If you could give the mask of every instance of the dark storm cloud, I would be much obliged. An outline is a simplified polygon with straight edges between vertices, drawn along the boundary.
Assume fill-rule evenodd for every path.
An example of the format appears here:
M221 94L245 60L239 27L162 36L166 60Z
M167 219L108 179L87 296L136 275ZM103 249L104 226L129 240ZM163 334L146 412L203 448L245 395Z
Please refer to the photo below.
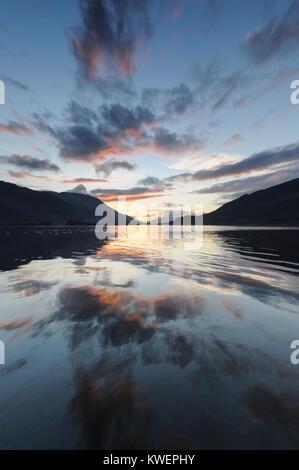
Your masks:
M51 163L48 159L38 159L34 157L26 155L21 155L15 154L8 157L6 156L1 156L0 159L4 162L10 165L20 168L33 171L37 170L58 172L60 171L59 167L55 164Z
M95 165L95 170L97 174L102 174L106 177L110 175L113 171L120 169L129 171L133 171L136 167L136 164L131 163L125 160L119 160L111 159L101 164Z
M29 87L21 82L10 77L2 74L1 76L0 74L0 79L4 81L5 84L9 84L22 91L29 91Z
M100 67L110 67L120 75L130 74L135 70L134 57L139 44L148 40L151 36L152 30L148 14L149 0L130 0L126 2L118 0L104 1L106 0L81 0L79 4L82 21L82 26L74 29L72 39L72 51L84 76L90 79L95 78Z
M285 14L280 17L274 17L267 22L264 26L255 28L254 30L247 34L245 41L242 45L241 48L249 57L254 63L259 64L263 63L277 56L288 53L293 47L297 47L299 39L299 2L295 0L291 2L291 4L285 13Z

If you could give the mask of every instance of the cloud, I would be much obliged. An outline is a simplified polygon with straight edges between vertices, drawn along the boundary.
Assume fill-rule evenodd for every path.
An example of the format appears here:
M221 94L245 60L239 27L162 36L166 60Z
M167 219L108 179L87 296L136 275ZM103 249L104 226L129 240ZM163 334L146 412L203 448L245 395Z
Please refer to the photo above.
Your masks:
M259 172L277 168L279 167L279 171L286 168L290 163L297 163L299 160L299 142L296 142L283 147L279 147L254 154L235 163L218 165L210 169L205 169L197 171L193 173L188 172L168 177L168 181L180 181L184 182L193 180L198 181L203 181L211 179L218 179L224 177L239 176L253 172ZM293 165L292 168L294 170Z
M174 3L173 8L173 12L172 10L173 16L173 17L175 20L183 13L182 0L176 0Z
M292 47L297 47L299 39L299 5L298 1L292 1L285 14L280 17L274 17L267 22L264 26L255 28L255 29L248 33L241 48L248 56L252 62L259 64L264 63L278 56L288 53Z
M196 102L196 107L202 111L206 108L213 111L219 111L231 102L236 95L242 95L238 98L240 101L244 94L244 91L248 92L254 81L252 76L249 75L242 70L238 69L227 74L225 71L225 66L218 57L213 57L205 67L198 63L193 63L189 70L190 77L196 86L192 93Z
M103 154L108 154L110 145L106 140L100 128L96 129L87 127L82 125L76 125L63 129L58 129L53 132L58 143L61 156L66 159L77 160L92 160L103 151Z
M155 109L155 113L159 116L159 120L171 119L176 118L188 111L191 107L196 105L196 90L192 90L185 83L181 82L178 85L163 89L157 88L144 88L141 93L141 103L152 110ZM159 113L158 115L157 108L159 108Z
M121 76L134 73L135 68L135 58L138 47L142 43L146 44L152 33L152 28L149 19L148 10L149 0L131 0L127 3L117 0L112 0L108 2L104 0L80 0L80 10L82 21L82 25L74 29L71 41L72 47L72 51L78 63L81 72L87 79L93 79L102 71L114 71Z
M165 92L168 99L165 106L166 112L171 115L176 114L181 114L185 112L188 108L190 106L194 103L194 98L193 94L187 85L181 82L180 84L171 88Z
M55 164L51 163L48 159L38 159L34 157L27 155L22 155L14 154L10 156L1 156L0 159L6 163L10 165L16 166L16 167L33 171L37 170L40 171L49 171L58 172L60 171L59 167Z
M132 83L131 76L120 77L110 76L105 78L101 77L97 77L91 81L87 82L91 85L97 90L103 99L107 101L114 99L132 100L137 97L137 93L134 89Z
M275 166L298 161L299 159L299 142L288 145L284 147L279 147L254 154L234 164L222 165L214 169L208 170L202 170L197 172L193 175L193 179L200 181L201 180L219 178L226 176L237 176L255 171L262 171Z
M61 180L61 183L69 184L80 183L107 183L107 179L91 178L80 177L82 178L67 179Z
M239 143L244 141L244 138L239 134L235 134L230 137L222 142L221 145L223 147L235 146L236 145Z
M115 104L109 107L105 106L103 109L103 117L106 123L112 126L117 129L125 131L135 131L139 130L144 125L155 124L155 117L149 109L139 106L135 108L131 109L127 107L117 104Z
M218 110L224 107L235 93L240 90L242 91L247 89L251 83L251 78L246 75L241 71L237 71L219 81L217 85L217 89L214 90L214 98L213 111Z
M9 170L8 173L11 177L20 179L25 178L29 178L27 177L34 178L43 179L48 181L52 181L52 179L46 176L40 175L36 175L26 172L17 172Z
M165 155L172 154L170 155L186 152L194 152L199 151L202 147L202 143L200 139L196 138L189 134L185 134L181 136L174 132L171 132L166 129L160 128L155 132L153 143L153 150L159 153L164 153Z
M140 180L139 183L140 184L144 186L153 186L163 188L168 188L172 187L172 183L168 182L167 178L165 179L160 179L156 177L152 176L148 176L145 178Z
M17 135L27 134L32 135L34 134L34 131L28 127L15 121L9 121L8 124L4 125L5 124L0 124L0 132L6 132L11 133Z
M111 159L103 163L95 165L95 170L97 174L102 174L106 177L110 175L113 171L120 169L129 171L133 171L136 167L138 165L129 162L125 160L119 160Z
M0 77L5 83L5 84L9 84L22 91L29 91L29 87L21 82L10 77L2 74Z
M241 179L237 179L226 182L214 184L208 187L205 187L198 190L192 191L192 193L203 194L226 193L239 193L258 190L287 180L291 177L290 173L286 172L273 172L266 175L265 174Z
M145 185L156 186L161 184L161 180L159 178L151 176L149 176L139 181L139 183Z
M119 196L124 196L128 200L134 200L155 197L161 196L165 189L160 188L136 187L126 189L102 189L100 188L89 191L94 196L99 197L105 201L117 201Z
M126 189L100 189L100 188L92 190L91 193L94 194L103 196L108 195L136 195L140 194L157 192L157 190L155 189L150 189L146 187L132 187L134 188Z
M138 153L155 153L166 157L178 154L198 151L202 146L201 140L187 133L180 135L163 128L159 128L154 115L149 109L141 106L132 107L116 104L100 108L96 117L93 111L90 115L88 109L73 103L66 110L71 120L70 125L64 126L53 126L49 124L49 119L36 113L33 116L33 123L39 130L48 134L54 139L59 150L61 157L66 160L94 162L107 157L126 156ZM129 169L129 164L122 164L123 168ZM83 116L87 116L85 122Z
M66 114L68 118L69 119L73 122L79 125L92 125L97 119L97 115L94 111L89 108L82 106L77 102L73 100L67 105L66 110Z

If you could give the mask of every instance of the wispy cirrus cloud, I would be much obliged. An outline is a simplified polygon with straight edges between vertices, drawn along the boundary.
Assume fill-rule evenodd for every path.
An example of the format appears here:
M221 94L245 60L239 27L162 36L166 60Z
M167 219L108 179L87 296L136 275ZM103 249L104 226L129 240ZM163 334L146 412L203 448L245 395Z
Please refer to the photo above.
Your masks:
M146 43L153 33L148 11L149 5L149 0L131 0L128 2L124 2L116 0L107 1L103 0L81 0L79 4L82 22L80 26L74 28L71 40L72 44L72 51L77 61L82 74L89 79L93 79L100 73L109 69L114 71L121 76L133 73L135 69L135 58L139 46Z
M104 189L100 188L89 191L92 195L100 198L104 201L111 201L109 202L117 201L120 196L124 197L128 200L134 200L143 199L162 196L164 192L164 189L159 187L154 188L144 187L132 187L134 188L122 189Z
M125 160L121 160L111 159L109 160L104 162L100 164L95 165L95 170L97 174L102 174L106 177L107 177L113 172L120 169L132 172L131 171L135 170L136 166L138 166L134 163L131 163Z
M0 79L4 81L5 84L8 84L14 87L19 90L24 91L29 91L29 87L23 83L17 80L16 80L9 76L2 74L1 76L0 74Z
M0 160L9 165L10 165L27 170L36 171L42 171L59 172L60 168L56 164L52 163L49 159L40 159L33 157L29 155L22 155L14 154L10 156L0 156Z
M188 172L179 174L168 178L171 181L203 181L213 179L219 179L225 177L247 175L254 172L261 172L269 170L290 168L295 169L294 164L298 166L299 160L299 141L292 144L263 151L242 159L234 163L228 164L221 164L210 169L205 169L197 171L193 173Z
M199 194L231 193L236 193L251 192L257 190L288 180L292 176L290 172L285 171L283 172L272 172L268 174L264 174L240 179L239 178L221 183L217 183L210 186L205 187L198 190L192 191L192 193Z
M9 170L8 173L11 177L19 179L28 178L36 178L45 180L50 181L52 181L52 178L42 175L37 175L32 173L26 172L17 172Z
M183 4L182 0L175 0L174 4L173 5L173 9L172 14L173 12L173 17L175 20L180 16L182 15L183 11L183 7L182 2Z
M198 171L193 175L193 179L200 181L201 180L216 178L220 178L226 176L237 176L257 171L262 171L280 165L284 165L299 161L299 142L282 147L279 147L254 154L247 158L233 164L225 165L221 165L215 169Z
M109 182L105 179L96 178L78 177L80 178L66 179L61 180L61 183L68 184L74 184L99 183L105 183Z
M239 134L235 134L230 137L224 140L221 144L222 147L227 147L234 146L244 141L244 138Z
M190 77L195 84L193 95L198 108L202 110L206 109L215 113L220 111L234 101L242 99L244 95L244 90L249 91L254 84L255 78L246 71L240 68L227 72L225 70L225 66L218 57L212 57L205 67L198 63L193 63L189 70Z
M244 42L241 46L242 51L244 51L252 62L257 64L261 64L281 55L289 53L292 47L297 47L299 39L299 4L297 0L293 0L284 14L279 17L277 16L270 19L266 24L251 31L247 34Z
M0 132L6 132L11 133L17 135L27 134L28 135L33 135L34 131L27 126L24 125L15 121L8 121L8 123L6 124L0 124Z

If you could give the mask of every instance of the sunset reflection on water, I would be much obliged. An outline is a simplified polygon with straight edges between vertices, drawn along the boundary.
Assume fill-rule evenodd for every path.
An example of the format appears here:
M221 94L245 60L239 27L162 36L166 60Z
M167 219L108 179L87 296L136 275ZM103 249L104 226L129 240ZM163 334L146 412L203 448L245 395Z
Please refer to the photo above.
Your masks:
M55 229L23 229L7 229L2 233L0 338L6 344L6 366L0 366L0 447L6 449L35 448L144 449L285 448L299 448L299 425L298 368L290 363L290 344L298 332L299 270L296 230L258 230L205 227L204 240L200 249L186 250L184 239L148 239L132 233L129 237L111 239L103 243L96 239L92 228Z

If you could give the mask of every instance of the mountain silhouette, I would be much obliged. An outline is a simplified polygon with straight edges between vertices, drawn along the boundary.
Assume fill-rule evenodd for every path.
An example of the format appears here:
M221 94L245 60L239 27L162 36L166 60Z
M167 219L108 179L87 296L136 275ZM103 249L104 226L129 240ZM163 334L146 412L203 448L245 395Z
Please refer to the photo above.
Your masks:
M235 200L229 202L212 212L203 215L204 225L233 225L242 226L246 225L267 226L299 226L299 178L277 185L273 186L266 189L243 195ZM194 216L192 216L191 223L194 224Z
M95 216L95 210L102 203L103 216L107 215L109 219L109 224L127 224L135 219L119 213L111 208L95 197L89 195L70 192L38 191L19 186L8 182L0 181L0 204L1 216L0 225L66 225L95 224L102 218L99 216Z

